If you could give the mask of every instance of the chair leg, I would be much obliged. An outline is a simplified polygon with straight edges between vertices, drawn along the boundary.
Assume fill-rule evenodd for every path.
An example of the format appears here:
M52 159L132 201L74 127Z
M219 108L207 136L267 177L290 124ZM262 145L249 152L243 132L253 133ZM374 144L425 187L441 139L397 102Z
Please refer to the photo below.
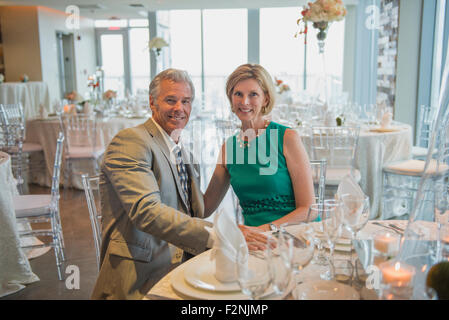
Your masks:
M62 251L61 242L59 236L58 225L57 223L55 214L53 214L51 220L51 226L53 235L52 238L53 243L52 244L54 251L56 261L56 265L58 274L58 279L62 281L63 279L61 256L62 256Z

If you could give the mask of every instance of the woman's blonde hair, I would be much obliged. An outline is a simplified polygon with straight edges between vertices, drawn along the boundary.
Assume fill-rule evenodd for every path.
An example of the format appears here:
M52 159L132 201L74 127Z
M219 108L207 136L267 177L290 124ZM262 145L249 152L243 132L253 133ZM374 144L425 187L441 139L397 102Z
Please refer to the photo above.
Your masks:
M263 106L262 111L262 115L266 115L270 113L274 107L275 101L275 90L272 78L268 72L261 65L255 64L245 64L240 66L228 77L226 85L226 93L229 100L231 104L231 108L233 108L232 103L232 97L235 86L240 82L248 79L252 79L256 80L267 98L268 101L266 106Z

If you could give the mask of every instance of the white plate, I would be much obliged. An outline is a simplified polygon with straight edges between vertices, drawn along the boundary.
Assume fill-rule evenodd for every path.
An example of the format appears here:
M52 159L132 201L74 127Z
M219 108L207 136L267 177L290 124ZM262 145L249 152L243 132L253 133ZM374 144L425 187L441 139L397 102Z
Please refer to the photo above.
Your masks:
M215 261L210 259L210 254L208 250L208 252L197 257L194 261L184 268L184 276L187 283L196 288L211 291L229 292L236 291L240 291L240 287L237 281L230 282L226 283L220 281L216 279L215 274Z
M296 300L360 300L360 296L357 291L353 288L347 285L342 284L335 281L317 280L319 281L311 281L303 283L297 286L292 292L293 296Z
M203 290L192 286L185 280L185 269L190 267L192 264L196 265L196 260L201 259L203 255L209 257L210 252L206 252L193 258L182 264L173 271L170 279L171 285L175 292L181 295L185 298L208 300L247 300L250 298L240 291L231 291L227 292ZM287 291L281 296L275 295L273 289L270 287L262 299L278 300L286 297L291 291L294 285L294 281L292 281Z

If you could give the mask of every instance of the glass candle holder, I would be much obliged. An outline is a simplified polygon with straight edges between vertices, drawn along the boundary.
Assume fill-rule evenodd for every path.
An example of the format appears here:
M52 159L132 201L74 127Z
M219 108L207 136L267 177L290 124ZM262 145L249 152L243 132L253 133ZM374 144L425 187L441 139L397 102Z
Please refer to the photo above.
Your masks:
M394 257L398 254L400 246L401 236L395 233L383 230L374 233L373 238L373 245L375 253L382 256Z

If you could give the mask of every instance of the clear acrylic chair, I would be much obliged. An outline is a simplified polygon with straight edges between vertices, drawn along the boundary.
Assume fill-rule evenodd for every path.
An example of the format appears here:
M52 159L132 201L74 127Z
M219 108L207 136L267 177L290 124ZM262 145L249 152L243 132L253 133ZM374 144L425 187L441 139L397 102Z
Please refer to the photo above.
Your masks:
M312 126L305 130L308 131L307 137L310 139L311 152L310 157L311 160L326 160L326 196L332 197L336 191L340 182L346 175L351 174L358 183L361 178L360 171L354 167L355 159L355 155L360 131L360 127L338 127Z
M30 162L30 157L31 153L40 152L44 152L41 144L25 142L26 132L26 126L23 108L21 103L16 104L0 104L0 121L2 134L0 134L0 150L1 150L11 155L11 164L14 176L18 183L18 189L22 195L25 191L25 187L26 177L29 172L34 172L42 170L45 170L45 163L43 160L38 162ZM43 156L36 159L43 159Z
M86 172L92 174L98 174L99 170L99 162L105 150L102 140L97 135L97 124L95 115L77 114L62 114L60 117L60 124L66 138L64 158L65 162L64 171L64 186L69 188L72 184L72 175L76 174L80 176L85 172L73 172L73 162L89 159L93 161L93 172Z
M86 198L93 234L96 256L97 266L98 272L100 268L100 253L101 245L102 229L101 225L102 221L100 201L100 189L99 191L100 175L90 176L87 174L82 174L82 180Z
M60 215L59 204L59 196L60 174L64 135L60 132L57 142L52 181L51 194L44 194L22 195L15 196L13 200L16 217L18 223L50 223L51 229L39 229L20 231L19 233L20 237L51 236L51 241L47 243L23 246L23 248L30 248L53 247L55 255L59 281L63 279L62 274L62 261L65 261L64 244L63 234Z
M412 147L412 158L414 159L425 160L428 152L428 147L430 138L432 122L435 120L436 114L436 108L429 105L421 105L419 109L419 114L417 124L417 133L418 131L417 144Z

